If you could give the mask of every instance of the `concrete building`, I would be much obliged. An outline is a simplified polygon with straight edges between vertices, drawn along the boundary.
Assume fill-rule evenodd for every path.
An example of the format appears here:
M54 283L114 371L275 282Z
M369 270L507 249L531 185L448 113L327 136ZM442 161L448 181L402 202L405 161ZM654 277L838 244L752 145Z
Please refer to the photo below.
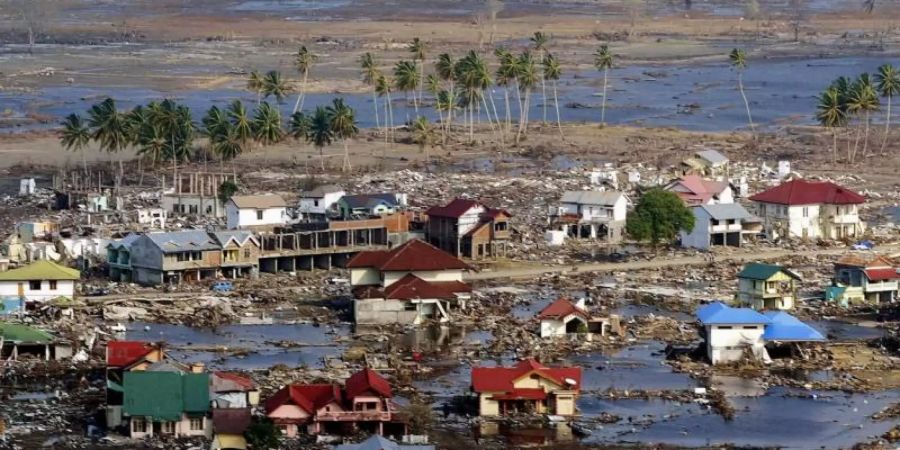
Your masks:
M784 267L778 265L757 263L748 263L737 276L738 280L738 291L735 297L741 305L750 307L757 310L790 310L794 308L797 297L797 283L801 280L800 276Z
M479 416L484 417L492 417L516 413L523 414L542 414L566 416L575 416L577 412L575 404L581 389L582 371L581 367L571 367L551 368L544 366L533 359L527 359L517 363L512 367L472 367L471 388L479 397Z
M729 159L721 153L715 150L708 149L696 152L690 157L684 160L681 164L681 170L683 175L716 176L728 175Z
M848 304L871 304L892 303L897 300L900 287L900 265L887 257L876 255L865 255L853 253L842 256L835 264L833 285L841 290L837 301L842 301Z
M148 371L133 371L125 372L123 385L124 395L123 413L128 420L131 439L138 439L162 435L174 437L203 437L210 438L212 434L211 422L207 416L210 410L209 393L209 375L205 373L186 373L175 371Z
M665 186L664 190L673 192L677 195L689 206L721 204L729 204L734 203L734 191L730 183L723 181L713 181L704 179L696 175L687 175L671 182Z
M283 226L288 222L287 209L287 204L281 196L271 194L261 195L233 196L225 205L225 211L227 228L233 230L237 229L270 230L278 226Z
M690 232L680 231L680 239L682 247L689 248L694 248L706 250L713 246L722 246L741 247L742 239L745 232L744 221L752 217L740 204L730 204L706 204L691 208L695 218L695 226Z
M311 190L302 192L300 196L297 212L301 215L301 219L309 221L326 220L329 213L338 214L336 203L347 194L341 187L333 185L322 185Z
M396 212L407 205L407 194L383 193L372 194L343 195L337 202L336 207L339 217L344 220L359 219L388 215Z
M70 300L74 299L75 283L81 278L78 270L62 266L49 260L40 260L23 267L6 271L0 273L0 299L4 300L4 306L7 300L14 302L21 302L18 307L23 307L28 304L43 303L56 299L66 299Z
M866 201L863 196L830 182L818 182L795 179L750 197L751 201L755 202L758 216L762 218L765 231L770 239L787 238L818 239L841 239L861 236L865 229L865 224L858 216L858 206Z
M226 278L255 277L259 275L259 261L261 254L261 246L257 237L251 232L244 230L238 231L220 231L211 233L220 246L222 252L221 259L220 271Z
M160 206L167 211L177 214L217 218L225 217L225 205L219 198L219 188L224 182L229 181L236 184L237 180L235 174L198 172L180 172L178 178L174 179L169 188L163 188L163 194L160 201Z
M550 208L550 224L565 231L570 238L602 239L612 243L619 242L623 239L627 213L628 199L623 193L612 191L568 191L563 194L558 206Z
M755 359L768 360L762 336L765 331L765 327L770 321L766 316L750 309L742 308L732 308L720 302L714 302L698 310L697 315L703 330L707 357L713 365L741 360L748 355Z
M199 230L189 230L187 231L149 233L140 235L129 246L129 258L133 282L146 285L155 285L215 278L221 268L223 259L222 248L218 241L207 232Z
M429 243L455 256L473 259L480 259L505 255L507 242L512 238L509 222L511 215L506 210L490 208L477 201L457 198L445 206L433 207L426 212L428 219L426 229L426 235Z
M109 271L108 275L111 280L119 282L130 282L133 278L131 259L131 244L141 236L137 233L131 233L123 238L110 242L107 246L107 263Z
M462 282L463 272L471 268L466 263L420 240L412 240L391 250L360 252L347 263L354 292L354 319L357 324L417 324L429 319L447 322L451 320L452 312L457 309L464 309L472 288Z
M168 216L166 210L162 208L140 208L135 211L135 219L138 224L145 225L151 229L164 230L166 226L166 221Z

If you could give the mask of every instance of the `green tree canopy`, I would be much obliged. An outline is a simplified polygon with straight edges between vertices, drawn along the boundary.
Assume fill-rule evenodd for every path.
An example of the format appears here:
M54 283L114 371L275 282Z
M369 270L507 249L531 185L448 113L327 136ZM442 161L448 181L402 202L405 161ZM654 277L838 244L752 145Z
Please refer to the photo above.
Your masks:
M633 238L640 241L649 241L654 247L663 242L671 242L676 238L680 230L689 231L693 229L695 223L695 219L691 211L675 193L656 188L648 191L642 196L634 210L628 217L626 227L627 233Z

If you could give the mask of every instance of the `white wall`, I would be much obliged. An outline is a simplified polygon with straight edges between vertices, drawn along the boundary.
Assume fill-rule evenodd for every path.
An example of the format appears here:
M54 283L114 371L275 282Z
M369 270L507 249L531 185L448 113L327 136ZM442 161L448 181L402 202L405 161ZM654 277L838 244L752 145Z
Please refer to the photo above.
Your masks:
M763 346L762 334L763 335L766 327L762 324L746 324L744 325L707 325L706 328L708 356L713 364L731 361L739 359L743 355L744 349L748 346Z
M26 301L39 302L45 302L58 297L62 297L73 298L75 282L72 280L60 280L56 281L56 289L50 289L50 280L42 280L40 289L36 290L30 290L29 281L0 281L0 297L19 297L19 283L22 284Z
M560 208L567 214L579 215L582 219L587 221L594 220L603 220L618 221L626 219L627 211L627 202L624 196L621 196L613 206L570 203L560 203Z
M339 191L337 192L324 194L324 197L304 197L300 199L298 211L305 214L324 214L342 197L347 194L343 191Z
M224 217L225 213L225 208L221 201L214 197L201 197L193 195L187 195L165 194L161 199L160 203L161 207L169 213L173 212L177 214L194 215L209 217ZM176 212L175 207L176 204L181 206Z
M226 211L226 221L228 229L237 229L249 227L261 226L284 225L287 218L286 207L269 208L260 210L255 208L237 208L233 202L228 202L225 207ZM258 218L258 211L262 211L262 219Z
M458 219L458 236L463 236L475 228L480 222L480 218L484 211L485 210L483 206L478 205L470 209Z
M710 247L710 231L709 214L702 207L693 207L692 211L695 217L695 227L688 233L680 230L681 244L683 248L694 248L706 250Z

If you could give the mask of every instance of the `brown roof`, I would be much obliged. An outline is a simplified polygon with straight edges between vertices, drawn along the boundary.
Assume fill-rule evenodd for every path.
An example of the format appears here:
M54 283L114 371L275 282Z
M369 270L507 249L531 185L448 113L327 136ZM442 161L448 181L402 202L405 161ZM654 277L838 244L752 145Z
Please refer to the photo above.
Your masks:
M836 184L831 182L819 182L795 179L750 197L750 200L758 202L787 205L826 204L838 205L851 204L861 204L865 202L865 197Z
M214 429L216 433L223 434L243 434L249 426L251 422L251 412L250 408L214 408L212 411Z
M448 270L468 270L472 267L459 259L427 243L417 239L413 239L389 251L366 251L358 253L347 264L347 268L364 268L368 267L375 268L381 271L425 271Z
M580 308L566 298L560 298L555 301L540 311L537 317L541 319L548 318L557 319L561 319L570 315L571 314L575 314L586 319L588 317L587 313L584 309Z
M883 256L877 255L865 255L852 253L848 253L841 257L836 263L840 265L868 268L873 267L892 267L896 264L891 260Z
M248 208L261 209L285 207L288 205L281 196L272 194L268 194L264 195L258 195L236 196L231 197L230 201L234 203L239 209L250 209Z
M384 297L390 299L445 299L454 298L456 293L465 292L471 292L471 288L466 284L458 281L438 282L428 282L412 274L408 274L384 289Z

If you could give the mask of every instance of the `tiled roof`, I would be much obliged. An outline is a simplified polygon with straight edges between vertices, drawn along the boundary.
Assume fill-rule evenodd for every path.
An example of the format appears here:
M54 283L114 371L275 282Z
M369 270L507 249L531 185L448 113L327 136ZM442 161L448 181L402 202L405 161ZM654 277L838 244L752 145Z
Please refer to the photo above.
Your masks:
M215 392L238 391L251 391L256 389L256 385L252 379L234 373L219 371L212 373L212 382Z
M747 324L768 324L771 320L764 315L748 308L732 308L720 302L714 302L699 309L697 313L698 318L703 325L724 325Z
M896 268L883 268L879 269L865 269L864 272L868 280L875 282L880 281L884 281L896 279L900 279L900 273L898 273Z
M412 274L407 274L399 280L393 283L383 290L384 298L401 300L416 299L448 299L455 298L455 293L466 292L471 292L471 287L464 283L458 281L440 282L428 282Z
M518 362L514 367L472 367L471 382L473 391L479 393L515 394L518 390L514 388L514 382L526 375L533 374L546 378L564 389L580 390L583 370L579 367L547 368L533 359L528 359Z
M265 409L267 414L271 413L279 407L286 404L292 403L304 410L309 414L313 414L320 408L334 401L341 404L341 391L340 386L331 384L310 384L308 385L290 385L282 388L265 401Z
M107 343L106 358L107 367L127 367L140 360L157 348L154 344L136 341L111 341Z
M787 205L828 204L837 205L860 204L865 202L865 197L831 182L817 182L800 179L795 179L750 197L750 200L758 202Z
M442 206L437 206L429 208L426 213L428 216L432 216L454 218L459 218L471 209L482 205L478 202L473 200L467 199L456 198L446 205Z
M541 319L547 318L560 319L568 316L571 314L575 314L585 318L589 317L587 313L584 309L580 308L566 298L560 298L553 302L538 313L537 317Z
M860 253L847 253L837 260L837 264L842 265L869 268L882 268L893 267L897 264L893 260L881 255L868 255Z
M242 209L257 209L280 208L286 207L287 204L281 196L273 194L267 194L263 195L257 195L235 196L231 197L230 201L234 203L237 208Z
M384 398L388 398L392 397L392 390L390 385L386 380L373 370L369 368L365 368L349 377L346 381L345 386L346 396L349 401L359 396L370 392Z
M383 271L425 271L448 270L465 270L472 269L469 265L457 258L429 244L417 239L413 239L389 251L374 251L360 252L348 261L347 268L358 268L371 267Z
M714 197L721 194L729 185L727 182L706 180L699 176L695 175L687 175L669 184L665 189L675 193L689 205L706 203ZM687 192L672 189L678 184L687 189Z

